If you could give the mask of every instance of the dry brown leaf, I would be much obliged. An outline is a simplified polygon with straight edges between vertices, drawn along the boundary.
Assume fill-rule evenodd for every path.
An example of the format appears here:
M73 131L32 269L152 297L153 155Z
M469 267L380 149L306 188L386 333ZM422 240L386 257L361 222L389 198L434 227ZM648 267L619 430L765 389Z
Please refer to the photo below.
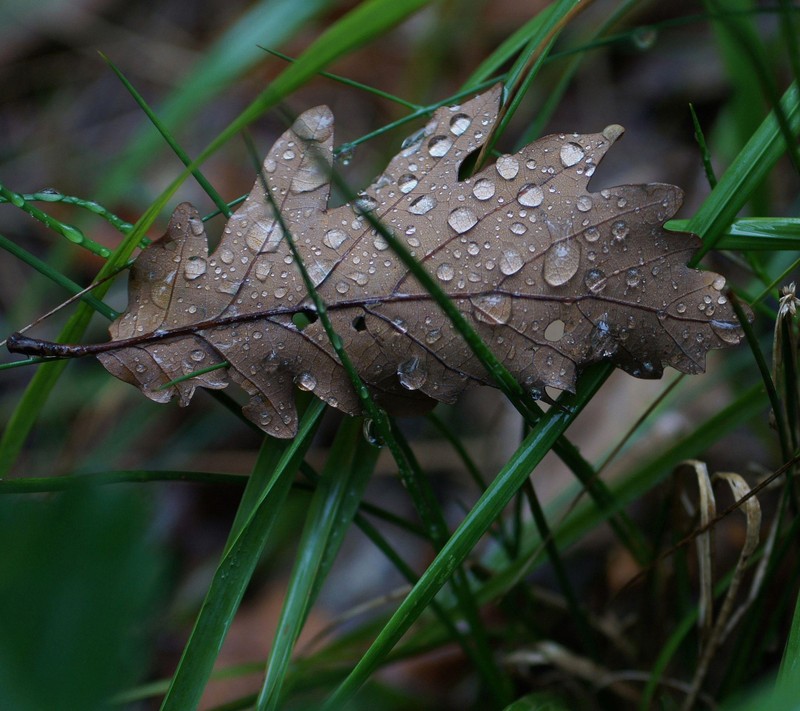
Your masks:
M266 432L285 439L297 432L293 385L350 414L360 413L360 403L318 319L302 329L291 320L299 312L314 313L300 274L264 189L268 187L350 357L378 403L393 413L417 412L438 401L452 402L467 386L493 381L453 326L362 213L369 212L402 240L464 313L487 344L525 387L539 393L547 386L572 391L579 370L604 359L639 377L658 378L666 364L688 373L703 372L707 350L740 342L742 331L723 293L724 277L685 266L700 242L694 235L667 233L662 226L681 206L681 189L667 184L625 185L589 194L586 185L603 155L623 131L612 125L599 134L548 135L513 155L504 155L469 179L458 181L459 164L485 142L498 112L500 86L460 106L438 109L424 129L406 142L379 178L353 204L327 210L333 149L333 117L327 106L307 110L273 146L249 197L229 220L218 248L209 257L203 223L191 204L178 205L165 236L143 251L131 269L128 309L109 329L119 345L97 356L112 374L139 387L149 398L164 403L177 395L185 406L198 386L221 389L233 380L251 395L243 412ZM165 387L175 379L226 361L230 365Z

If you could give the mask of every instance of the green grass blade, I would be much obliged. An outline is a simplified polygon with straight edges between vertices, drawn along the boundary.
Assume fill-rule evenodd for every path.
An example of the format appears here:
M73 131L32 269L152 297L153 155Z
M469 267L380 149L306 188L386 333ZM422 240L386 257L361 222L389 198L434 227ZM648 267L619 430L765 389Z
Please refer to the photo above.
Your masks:
M0 198L5 202L12 204L43 224L49 229L60 235L73 244L80 246L105 259L111 255L111 250L86 237L81 230L71 225L59 221L28 201L24 195L11 191L0 183Z
M123 85L159 132L161 136L185 166L190 167L192 162L188 155L180 145L169 130L167 126L150 107L141 95L117 66L107 57L101 53L102 57L119 79ZM226 202L209 182L198 168L190 168L193 177L214 203L222 214L229 218L232 213Z
M236 22L226 29L186 76L182 77L169 97L157 110L162 120L173 132L188 120L192 119L203 106L234 84L237 79L263 60L264 56L258 45L278 46L308 24L309 20L331 3L327 0L260 0L252 5ZM160 136L145 126L116 161L114 167L104 179L98 190L99 202L110 202L130 190L130 185L134 184L152 156L162 145Z
M0 479L8 474L50 393L66 367L67 361L63 360L55 363L44 363L39 367L13 412L0 439ZM124 266L163 206L178 186L177 181L148 209L121 243L114 251L98 274L96 280L99 284L93 292L100 301L113 283L109 278ZM87 304L81 303L60 333L58 341L73 343L80 340L94 312Z
M705 254L716 246L724 231L733 221L736 215L748 200L753 191L761 184L785 150L784 138L774 112L770 112L720 179L717 185L694 216L689 221L687 230L701 236L703 243L701 248L691 261L690 266L696 266ZM794 136L800 133L800 95L796 84L792 84L781 99L781 105Z
M339 429L329 454L326 466L314 492L298 547L297 557L290 578L266 668L266 677L259 696L256 708L260 711L277 708L294 647L321 586L330 569L371 475L379 450L365 442L361 430L361 421L355 418L347 418Z
M268 480L253 506L248 500L241 502L248 514L226 547L162 705L162 711L182 711L197 707L220 648L278 515L300 461L308 448L325 406L318 400L311 403L300 423L297 437L283 447L278 464L274 469L268 470L274 458L274 447L271 440L266 439L252 475L261 480Z
M552 447L554 443L608 377L609 367L592 368L579 380L577 395L559 398L564 408L551 408L533 428L513 457L509 461L450 538L351 673L329 698L326 709L339 709L360 688L433 598L477 543L535 467Z
M82 287L45 262L21 247L0 233L0 248L6 251L34 269L72 295L76 295L83 291ZM119 315L116 311L98 299L90 293L84 293L78 298L94 310L112 320Z
M714 248L720 250L763 251L773 252L783 250L800 250L800 218L786 217L755 217L736 219L723 231ZM690 231L690 220L670 220L664 225L667 229L675 231Z

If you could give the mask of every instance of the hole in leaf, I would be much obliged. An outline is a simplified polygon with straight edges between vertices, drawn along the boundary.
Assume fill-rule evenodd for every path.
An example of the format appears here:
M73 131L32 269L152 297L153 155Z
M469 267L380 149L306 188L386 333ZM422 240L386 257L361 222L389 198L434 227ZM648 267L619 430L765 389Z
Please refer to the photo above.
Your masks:
M292 321L301 331L319 318L317 314L313 309L305 309L292 315Z
M362 332L366 330L366 324L364 315L359 315L354 318L352 322L352 328L358 332Z
M480 148L477 148L466 156L459 166L458 175L458 179L460 182L472 176L475 170L477 158L480 152Z

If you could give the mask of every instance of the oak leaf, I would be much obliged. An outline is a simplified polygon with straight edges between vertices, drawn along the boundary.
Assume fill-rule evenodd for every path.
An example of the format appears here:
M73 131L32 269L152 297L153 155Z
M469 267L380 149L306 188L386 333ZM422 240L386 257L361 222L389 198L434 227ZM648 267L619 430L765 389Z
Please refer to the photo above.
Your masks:
M318 319L301 328L292 318L302 311L314 318L313 309L281 225L290 233L347 353L378 403L393 413L416 412L438 401L452 402L468 385L493 383L491 378L429 294L407 270L364 213L369 212L405 244L468 318L486 343L525 387L539 393L546 387L573 390L578 371L592 363L607 360L637 377L658 378L667 364L689 374L704 371L706 351L738 343L743 333L724 295L722 276L685 266L700 242L696 236L666 232L662 224L679 209L683 192L669 184L626 185L588 193L587 184L601 158L623 131L611 125L599 134L548 135L512 155L504 155L469 179L458 180L460 163L484 143L498 114L500 86L461 105L437 110L424 129L407 140L381 176L351 204L327 210L333 154L333 116L326 106L304 112L272 147L249 197L229 220L218 248L209 256L203 221L189 203L176 208L165 236L144 250L131 269L128 310L111 326L112 348L97 356L112 374L139 387L149 398L164 403L177 395L185 406L198 386L224 389L233 380L251 396L243 412L266 432L284 438L295 435L297 423L292 387L308 390L346 413L360 413L360 402ZM188 380L172 381L198 371L204 371Z

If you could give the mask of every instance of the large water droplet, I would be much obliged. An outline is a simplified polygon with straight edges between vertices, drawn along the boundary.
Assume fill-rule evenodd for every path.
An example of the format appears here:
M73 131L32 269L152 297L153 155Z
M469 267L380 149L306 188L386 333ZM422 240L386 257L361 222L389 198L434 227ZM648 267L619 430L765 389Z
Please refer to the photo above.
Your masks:
M423 215L427 213L431 210L436 207L437 203L436 199L430 195L424 195L415 199L408 208L408 211L414 214Z
M611 229L614 239L621 242L628 236L630 230L625 221L620 220L614 222Z
M334 228L327 231L323 237L323 244L333 249L338 249L347 238L347 233L338 228Z
M355 201L355 206L358 212L365 213L374 210L378 204L376 199L364 193L358 195Z
M453 144L451 137L441 135L432 137L428 143L428 151L431 156L436 157L442 157L449 151Z
M199 349L195 349L190 352L190 358L196 362L200 362L205 359L206 355L205 351Z
M396 372L400 383L404 388L412 391L417 390L424 384L427 378L427 373L425 369L421 364L419 358L415 356L397 366Z
M602 270L596 269L592 269L588 271L587 270L584 281L586 286L592 293L598 294L603 291L607 283L605 274Z
M508 322L511 315L512 307L512 303L510 297L504 294L487 294L471 298L471 302L475 308L475 317L478 321L492 325L502 325Z
M579 243L572 239L566 239L552 244L545 253L543 271L543 277L550 286L557 287L566 283L576 274L580 261L581 251Z
M517 252L513 250L505 250L502 255L499 264L500 271L504 274L508 276L512 275L519 271L524 265L521 255Z
M561 147L560 154L561 163L566 167L570 167L581 161L584 157L585 153L582 147L576 143L572 142L567 142Z
M298 388L301 390L309 392L314 390L317 385L317 379L309 372L303 372L295 377L294 381Z
M171 299L172 291L171 284L166 281L152 284L150 288L150 297L153 304L162 309L168 309Z
M256 266L255 273L258 280L263 282L269 277L271 269L271 264L266 261L259 261Z
M626 273L626 284L630 287L634 287L638 286L641 280L641 271L637 268L629 268Z
M459 207L450 212L448 219L448 223L457 233L461 234L466 232L476 225L479 220L472 210L466 207Z
M461 135L466 131L471 122L470 116L460 113L453 116L450 121L450 132L457 136Z
M519 163L517 159L509 155L504 155L497 159L496 166L496 170L501 177L507 180L512 180L517 176L519 169Z
M204 228L203 223L201 219L196 217L190 217L188 220L191 232L196 236L202 236L204 233Z
M709 323L717 336L725 342L731 344L735 344L739 343L742 337L742 331L740 325L735 322L712 319Z
M479 200L489 200L495 193L496 187L493 181L484 178L477 180L473 188L473 195Z
M416 176L412 174L403 174L398 180L398 185L401 192L405 194L411 192L418 184L418 180Z
M275 251L283 236L283 232L280 224L276 221L270 220L268 221L258 221L253 224L247 232L245 239L247 245L254 253L269 252Z
M433 329L427 333L425 337L426 343L431 345L437 342L441 338L442 334L440 329Z
M437 277L442 281L447 282L452 280L455 274L454 268L451 264L447 263L443 263L439 265L436 271Z
M220 260L225 264L229 265L233 263L235 256L232 250L228 249L229 248L224 248L220 253Z
M195 280L207 272L207 264L206 260L198 256L193 256L188 258L184 265L184 275L187 280Z
M586 229L584 236L587 242L596 242L600 237L600 232L598 228L593 226Z
M593 201L591 197L587 195L583 195L578 197L576 201L576 208L581 212L586 212L590 210L593 205Z
M321 164L316 160L312 160L311 163L302 164L297 170L291 181L290 188L294 193L310 192L326 184L328 177Z
M544 193L541 187L530 184L526 184L521 189L517 197L517 201L522 205L528 207L538 207L543 201Z
M277 352L273 351L268 355L264 358L262 362L262 370L266 373L272 373L276 372L280 364L280 358Z

